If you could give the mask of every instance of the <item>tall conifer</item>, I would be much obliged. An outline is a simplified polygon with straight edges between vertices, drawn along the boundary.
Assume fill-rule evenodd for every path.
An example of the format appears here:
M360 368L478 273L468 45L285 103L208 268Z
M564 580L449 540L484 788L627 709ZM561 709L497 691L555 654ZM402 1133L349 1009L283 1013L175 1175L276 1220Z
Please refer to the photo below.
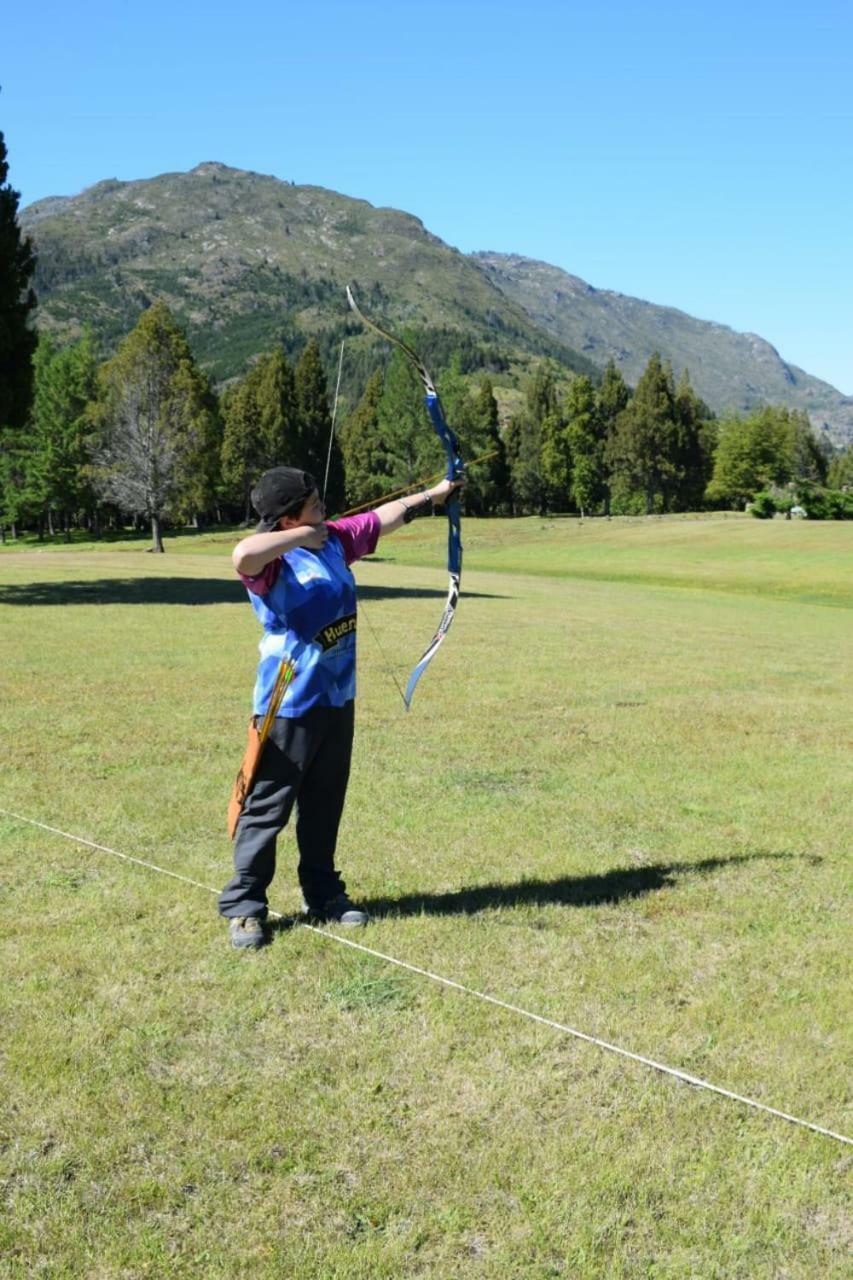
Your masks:
M34 362L35 371L29 479L28 487L45 513L52 533L54 516L58 516L64 529L66 541L70 540L70 523L81 507L94 516L95 499L87 476L90 423L87 408L96 395L97 364L91 335L87 333L81 340L57 351L44 335L39 341Z
M387 461L389 488L394 489L417 483L423 476L434 472L440 467L443 456L442 449L426 418L421 385L409 362L396 348L385 373L382 396L378 408L379 432Z
M32 360L36 345L36 335L29 325L36 301L31 282L35 266L35 257L30 240L22 236L17 219L19 195L7 182L8 166L4 135L0 131L0 528L4 537L7 523L14 529L25 510L28 444L24 430L31 404L33 379Z
M343 425L341 433L341 445L346 482L345 493L345 507L353 507L379 500L391 487L388 482L388 455L382 440L379 423L379 408L383 391L383 373L377 369L370 377L358 405Z
M297 364L295 377L301 441L302 465L315 476L321 493L325 495L327 509L334 512L343 506L345 486L344 465L340 443L333 431L327 384L317 341L313 337L306 346Z
M603 443L603 464L604 470L603 493L605 514L610 516L611 494L611 463L612 443L616 434L618 419L630 400L630 391L612 357L606 366L596 398L596 411Z
M604 456L602 428L598 417L595 388L586 376L578 376L572 382L565 400L566 434L571 462L570 481L571 497L583 516L604 496Z
M8 164L4 135L0 131L0 428L22 429L27 420L31 402L33 377L32 361L37 339L29 323L36 301L31 282L35 266L35 255L30 240L22 236L17 219L19 195L7 182Z
M227 495L243 505L247 524L252 518L250 491L264 470L283 465L308 469L303 445L295 375L282 349L278 347L260 358L237 385L229 390L223 400L223 431L221 451L222 476Z
M618 417L616 430L608 445L608 459L615 475L626 487L638 489L644 496L646 512L651 515L659 498L666 510L673 493L677 474L676 458L678 430L671 377L664 368L658 353L653 353L625 410Z
M468 478L465 491L466 511L479 515L506 514L510 509L510 478L505 446L500 434L498 405L490 379L485 376L480 383L475 402L476 431L470 443L470 450L473 457L492 454L487 460L475 467Z

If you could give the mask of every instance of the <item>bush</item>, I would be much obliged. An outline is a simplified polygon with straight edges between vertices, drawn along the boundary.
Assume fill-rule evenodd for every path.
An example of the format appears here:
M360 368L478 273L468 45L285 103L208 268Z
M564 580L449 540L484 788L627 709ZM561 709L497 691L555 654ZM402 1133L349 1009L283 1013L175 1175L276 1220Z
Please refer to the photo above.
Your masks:
M777 512L777 505L772 495L766 491L762 491L755 495L749 507L750 513L755 517L761 519L766 519L773 518Z
M810 519L825 520L836 520L853 519L853 494L838 490L816 488L803 493L800 498L800 504L805 510Z

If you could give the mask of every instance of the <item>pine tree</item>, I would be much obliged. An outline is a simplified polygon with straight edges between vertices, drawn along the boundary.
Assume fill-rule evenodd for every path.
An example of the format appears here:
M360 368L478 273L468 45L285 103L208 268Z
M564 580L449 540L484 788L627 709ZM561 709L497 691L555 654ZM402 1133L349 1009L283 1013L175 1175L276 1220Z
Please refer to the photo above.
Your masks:
M549 500L558 501L561 490L561 445L559 441L564 426L559 411L554 374L549 365L539 364L525 389L525 411L518 414L509 423L505 437L506 455L510 470L512 511L515 515L543 511ZM545 463L548 468L548 478L543 473L543 444L545 448Z
M619 417L628 405L630 398L630 391L615 363L612 358L608 362L596 398L596 412L603 445L603 466L604 470L603 491L605 514L610 516L611 492L611 468L609 459L613 451L613 442L616 434Z
M559 410L554 373L551 367L544 362L537 366L533 375L528 381L526 389L526 404L529 417L537 426L541 427L546 418L555 418L559 416Z
M504 447L499 432L498 406L489 380L484 377L474 395L462 371L462 357L458 349L452 356L448 367L439 380L438 387L447 422L457 437L463 460L469 465L479 458L485 459L466 471L466 483L461 495L465 514L484 515L509 510L509 475Z
M251 521L250 489L263 470L264 453L260 433L260 417L256 393L257 378L254 369L238 383L227 390L221 401L223 428L220 458L222 481L225 497L240 504L243 509L245 524Z
M17 218L19 195L7 182L8 166L4 135L0 131L0 428L21 429L26 424L32 397L32 359L36 345L36 335L30 326L30 317L37 303L30 284L35 268L35 257L31 241L22 237Z
M383 392L383 373L377 369L371 376L359 403L343 425L341 433L341 445L346 482L345 505L349 508L379 500L391 487L388 482L388 456L382 441L379 423L379 408Z
M208 376L191 361L182 361L173 381L173 394L183 402L185 424L179 471L176 477L175 508L186 521L197 528L205 517L212 516L218 508L218 496L221 486L221 468L222 424L219 406Z
M597 413L596 393L591 381L583 375L573 380L565 401L566 433L571 462L570 477L571 496L583 516L604 496L604 458L603 435Z
M564 416L556 411L546 412L540 424L540 473L545 492L545 501L550 510L564 511L568 509L572 467L572 455Z
M378 408L379 433L386 459L388 485L391 490L418 483L424 476L435 473L441 468L444 455L440 444L429 423L424 406L423 391L419 380L408 359L396 348L385 373L382 396Z
M29 323L36 303L31 281L35 267L35 257L30 239L22 237L17 218L19 195L7 182L8 166L4 135L0 131L0 530L5 538L6 523L11 525L14 533L18 522L26 510L24 490L28 449L25 429L32 399L32 360L36 345L36 336Z
M333 431L326 379L316 338L312 338L304 349L296 368L295 378L301 442L301 456L306 460L301 465L314 475L329 512L340 509L344 501L345 482L343 458L339 441Z
M243 505L246 524L252 519L250 493L260 474L273 467L285 465L308 469L303 446L295 375L280 347L260 358L238 384L227 392L222 404L223 426L221 453L222 478L227 496Z
M483 515L506 514L510 509L510 478L505 447L499 431L499 410L490 379L484 377L480 383L475 403L476 430L471 443L473 457L492 455L473 469L467 481L465 491L466 510L474 514Z
M828 463L827 484L829 488L846 492L853 492L853 444L835 454Z
M826 485L828 470L828 459L811 426L807 413L803 411L791 411L789 415L791 446L792 479L806 485L821 486Z
M150 520L153 551L162 552L162 520L175 511L197 456L200 418L205 415L209 387L196 368L187 342L164 303L159 302L143 313L137 325L120 346L116 356L102 368L96 418L97 438L94 450L93 481L100 495L124 511Z
M689 371L684 369L675 394L674 405L676 420L680 428L679 453L677 458L678 486L675 502L676 508L682 510L697 510L702 506L705 492L712 473L716 435L712 412L708 407L694 392L690 382Z
M296 381L293 370L281 348L277 348L257 362L255 373L255 387L262 469L285 465L310 470L301 422Z
M51 534L54 514L60 515L66 541L70 541L70 528L72 520L82 507L93 516L96 500L88 479L89 403L96 397L97 365L91 334L87 334L79 341L57 351L46 336L39 340L34 362L34 393L28 487L46 514Z
M506 429L504 441L510 476L510 500L512 514L517 516L537 513L542 510L545 496L541 474L541 427L522 412L511 419Z
M660 498L665 510L669 505L677 476L678 425L676 419L671 375L664 368L658 353L653 353L630 402L617 419L616 430L608 445L607 455L613 476L627 487L639 489L644 496L647 515L655 510L656 499Z

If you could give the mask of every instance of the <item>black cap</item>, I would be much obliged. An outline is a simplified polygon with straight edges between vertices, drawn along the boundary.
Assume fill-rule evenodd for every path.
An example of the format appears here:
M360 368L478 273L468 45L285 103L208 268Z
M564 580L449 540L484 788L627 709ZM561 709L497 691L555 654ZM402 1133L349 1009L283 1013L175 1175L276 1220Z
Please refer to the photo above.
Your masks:
M313 476L309 472L287 467L278 467L265 472L251 491L251 503L261 519L257 527L258 533L272 530L284 515L296 515L307 500L315 491L317 486Z

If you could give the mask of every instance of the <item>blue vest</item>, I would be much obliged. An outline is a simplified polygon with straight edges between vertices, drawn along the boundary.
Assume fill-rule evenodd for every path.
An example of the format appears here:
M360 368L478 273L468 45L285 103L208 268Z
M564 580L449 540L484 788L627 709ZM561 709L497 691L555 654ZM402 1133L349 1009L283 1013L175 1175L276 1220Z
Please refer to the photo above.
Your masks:
M264 715L283 654L287 654L295 664L295 677L287 690L278 715L296 718L315 706L340 707L355 698L356 636L356 582L346 562L340 539L332 532L322 551L299 548L282 555L280 572L272 588L262 596L248 592L255 613L264 629L253 699L254 715Z

